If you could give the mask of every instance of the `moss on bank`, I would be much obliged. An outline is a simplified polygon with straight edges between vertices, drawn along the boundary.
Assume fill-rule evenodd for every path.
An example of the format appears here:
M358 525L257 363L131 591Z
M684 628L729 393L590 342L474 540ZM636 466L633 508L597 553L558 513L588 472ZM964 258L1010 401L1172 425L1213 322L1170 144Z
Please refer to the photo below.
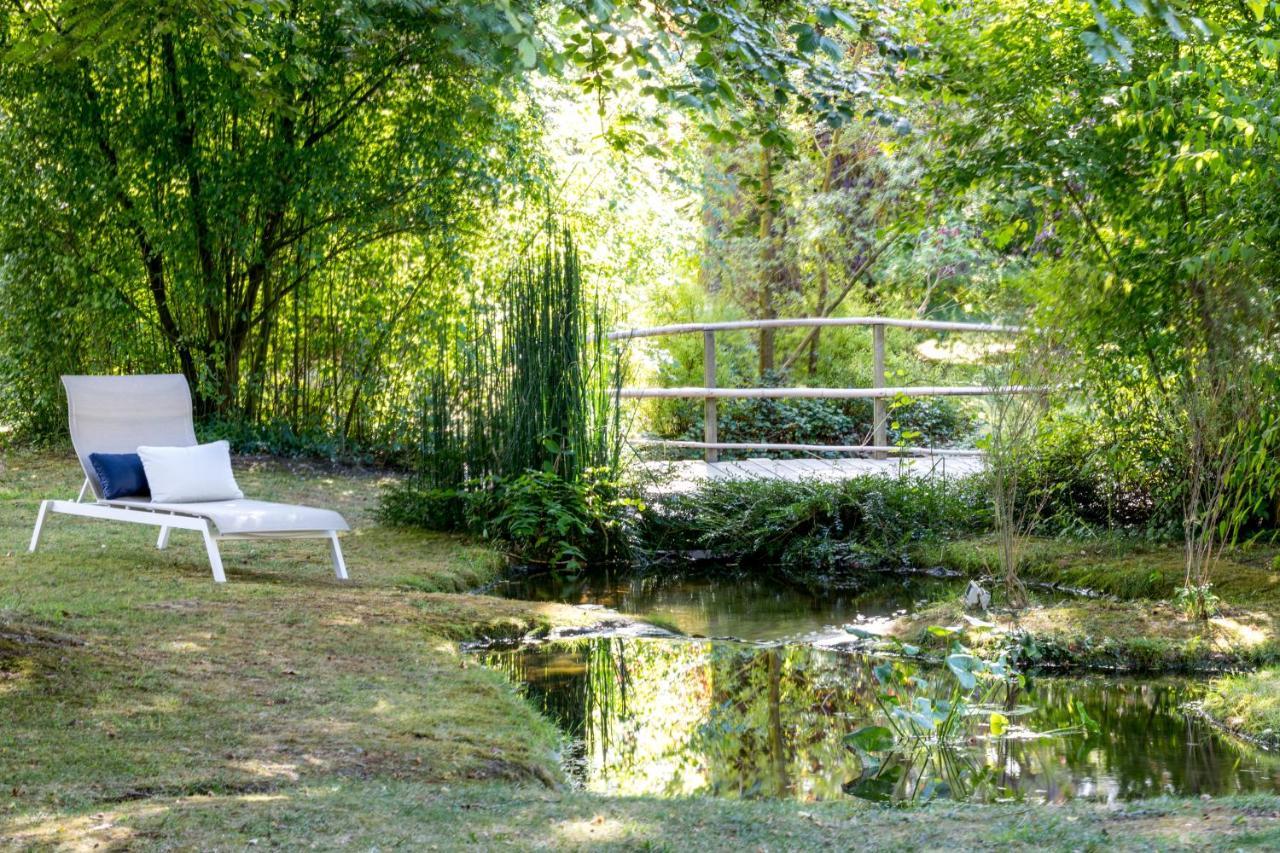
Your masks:
M1127 599L1169 600L1184 581L1183 552L1179 544L1155 543L1130 537L1104 536L1090 539L1040 538L1029 540L1023 553L1022 575L1027 579ZM1274 568L1279 549L1270 545L1228 550L1214 575L1214 590L1229 604L1245 604L1262 597L1280 599L1280 572ZM947 568L976 578L998 573L999 561L995 538L986 536L941 543L922 544L913 549L912 560L916 565Z
M1074 597L1028 609L1016 615L998 613L985 617L997 625L997 632L970 632L975 645L1008 642L1011 632L1033 645L1043 665L1081 669L1114 669L1151 672L1186 671L1221 671L1265 665L1280 659L1280 573L1272 569L1277 549L1259 547L1228 552L1215 572L1214 591L1223 599L1220 613L1206 622L1190 619L1169 601L1183 580L1182 552L1179 547L1118 538L1087 540L1033 539L1026 548L1023 576L1027 580L1073 589L1087 589L1099 597ZM914 557L920 565L945 567L976 578L989 577L997 564L994 540L984 537L918 549ZM966 625L960 602L942 602L922 609L894 623L894 634L914 642L927 642L929 625Z
M1087 600L1030 608L1014 616L1006 614L981 614L983 620L996 625L995 630L968 627L965 610L959 602L943 602L927 606L894 622L890 632L902 639L927 648L945 642L928 634L930 626L956 626L966 630L968 644L978 648L992 648L1001 644L1020 643L1032 653L1031 662L1049 668L1113 670L1140 672L1213 672L1257 666L1280 659L1280 643L1273 632L1271 615L1254 611L1221 616L1205 623L1189 619L1167 603L1144 601Z
M599 612L454 593L494 577L500 566L490 553L454 538L380 528L371 517L379 479L369 474L258 461L237 468L246 491L266 497L337 505L354 524L347 548L353 583L335 582L321 542L227 543L228 585L212 585L202 549L194 538L176 532L169 551L155 551L152 529L53 516L41 552L24 553L39 497L74 494L80 483L68 454L5 454L0 462L0 846L37 849L244 849L249 846L336 849L402 846L456 848L771 849L1073 849L1109 846L1113 836L1150 849L1200 848L1208 844L1280 845L1280 809L1273 798L1148 802L1121 808L948 805L906 810L879 810L852 802L805 804L698 799L610 798L565 790L556 757L557 733L499 674L472 664L456 647L457 638L589 624Z

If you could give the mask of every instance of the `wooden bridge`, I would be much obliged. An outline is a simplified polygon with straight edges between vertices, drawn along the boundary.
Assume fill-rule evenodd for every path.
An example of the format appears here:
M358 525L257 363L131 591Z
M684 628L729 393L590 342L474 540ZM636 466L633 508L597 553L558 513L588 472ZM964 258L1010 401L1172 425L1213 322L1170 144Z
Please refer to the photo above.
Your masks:
M705 461L647 463L652 467L666 466L677 490L707 478L839 479L869 473L894 473L906 470L925 476L963 476L982 469L982 455L980 450L893 445L888 444L888 400L900 397L981 396L1041 391L1029 386L889 386L885 384L885 329L890 327L920 330L1015 335L1023 330L1018 326L878 317L825 317L680 324L610 332L608 340L619 341L679 334L703 334L703 385L699 387L626 387L619 394L625 399L664 398L702 399L704 407L704 433L702 441L680 441L638 438L632 444L702 450ZM716 378L716 333L768 329L846 327L850 326L871 327L873 358L871 388L765 387L719 388ZM870 444L826 445L760 442L719 442L717 404L720 399L872 399L873 419ZM720 451L811 453L811 458L794 459L752 458L739 461L719 461ZM829 454L843 454L849 458L830 458Z

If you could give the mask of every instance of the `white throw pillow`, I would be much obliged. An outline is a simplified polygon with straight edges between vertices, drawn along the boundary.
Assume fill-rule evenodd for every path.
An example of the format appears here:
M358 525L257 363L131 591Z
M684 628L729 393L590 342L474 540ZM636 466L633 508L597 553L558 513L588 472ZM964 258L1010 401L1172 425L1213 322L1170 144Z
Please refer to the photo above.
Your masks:
M231 466L228 442L224 440L207 444L183 447L139 446L137 450L147 477L152 503L168 503L215 501L239 499L245 497L235 481Z

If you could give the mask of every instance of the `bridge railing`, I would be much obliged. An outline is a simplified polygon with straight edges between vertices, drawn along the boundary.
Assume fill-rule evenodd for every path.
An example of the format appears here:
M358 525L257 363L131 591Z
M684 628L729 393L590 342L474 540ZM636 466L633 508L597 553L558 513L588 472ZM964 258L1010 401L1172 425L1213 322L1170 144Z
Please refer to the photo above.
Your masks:
M735 321L679 324L617 331L608 334L608 340L623 341L646 337L701 333L703 337L703 385L699 387L627 387L620 390L620 397L631 399L658 398L702 399L704 403L704 436L702 441L647 441L661 446L703 450L707 462L717 462L720 450L856 453L867 452L884 459L890 452L912 455L951 455L975 453L967 450L940 450L924 447L891 447L887 440L888 400L897 397L985 396L1006 393L1028 393L1043 390L1027 386L886 386L885 381L885 329L890 327L923 330L1017 335L1023 329L1017 326L877 317L831 317ZM840 327L861 326L871 327L873 355L872 388L763 387L759 388L721 388L716 382L716 335L720 332L767 329ZM807 444L722 442L718 440L717 400L724 399L871 399L873 403L872 445L813 445Z

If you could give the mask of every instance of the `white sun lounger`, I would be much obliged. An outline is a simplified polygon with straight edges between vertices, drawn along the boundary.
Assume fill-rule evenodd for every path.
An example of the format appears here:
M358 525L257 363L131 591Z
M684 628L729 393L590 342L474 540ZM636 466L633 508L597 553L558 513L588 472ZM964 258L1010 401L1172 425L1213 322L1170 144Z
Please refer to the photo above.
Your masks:
M202 533L215 582L223 583L226 579L217 542L226 540L294 538L327 538L336 576L345 581L348 577L337 533L350 530L342 515L330 510L244 499L195 503L154 503L145 498L104 500L98 477L88 457L92 453L135 453L139 446L191 446L196 444L190 390L183 375L67 376L61 377L67 393L70 435L86 477L77 500L42 500L28 550L35 552L46 516L50 512L160 527L156 548L165 549L171 529L190 530ZM91 491L95 501L85 501Z

